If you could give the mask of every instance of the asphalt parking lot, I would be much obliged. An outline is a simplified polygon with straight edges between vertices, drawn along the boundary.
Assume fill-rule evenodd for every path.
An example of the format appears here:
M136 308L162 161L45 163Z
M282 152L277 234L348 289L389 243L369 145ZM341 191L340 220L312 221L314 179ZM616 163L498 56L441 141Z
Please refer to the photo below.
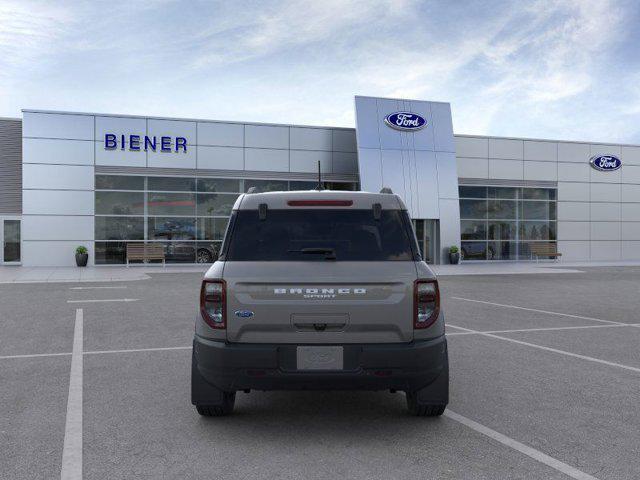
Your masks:
M159 274L146 281L81 284L65 283L0 285L0 479L40 479L77 478L80 471L85 479L297 478L578 479L631 479L640 477L640 267L635 267L581 268L582 273L440 277L446 315L451 369L451 401L445 416L436 419L411 417L405 411L404 394L381 392L266 392L238 393L234 415L222 418L200 418L190 403L190 348L200 280L200 274Z

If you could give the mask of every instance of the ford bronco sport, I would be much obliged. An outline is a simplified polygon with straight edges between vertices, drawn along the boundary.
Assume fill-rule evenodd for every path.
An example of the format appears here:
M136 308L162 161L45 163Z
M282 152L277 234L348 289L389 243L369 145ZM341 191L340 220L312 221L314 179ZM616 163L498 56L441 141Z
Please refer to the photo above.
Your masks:
M305 191L243 194L235 203L218 259L205 274L201 287L200 308L196 322L192 361L192 402L202 416L220 416L232 412L237 391L262 390L312 390L348 389L405 391L409 413L420 416L437 416L443 413L448 402L448 357L438 283L433 273L421 258L406 207L397 195L388 193Z

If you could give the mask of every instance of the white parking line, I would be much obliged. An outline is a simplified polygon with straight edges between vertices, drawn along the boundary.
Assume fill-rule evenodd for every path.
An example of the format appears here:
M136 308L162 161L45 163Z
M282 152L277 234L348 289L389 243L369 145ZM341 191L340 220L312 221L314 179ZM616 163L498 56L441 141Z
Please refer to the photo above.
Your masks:
M471 429L517 451L570 477L577 480L598 480L597 478L582 471L544 453L496 431L448 409L443 414L448 418L462 424Z
M551 352L560 354L593 362L616 367L640 373L640 368L630 366L583 355L540 345L522 341L485 332L465 328L449 324L446 325L470 332L475 333L479 335L502 340Z
M68 356L72 354L69 352L65 352L63 353L50 353L34 354L12 355L0 356L0 359L11 359L30 358L45 357L64 356Z
M519 329L501 330L479 331L468 331L447 333L447 336L468 335L476 335L484 333L506 333L529 332L551 331L564 330L570 330L591 329L595 328L599 329L606 328L629 327L636 327L640 326L639 322L634 324L615 324L593 325L576 326L556 327L545 327L539 328ZM461 329L462 327L455 326L447 323L446 326Z
M77 308L76 312L70 375L66 420L61 471L61 480L82 480L83 448L83 310Z
M606 320L590 317L557 312L536 309L518 306L485 301L453 296L452 299L484 304L495 306L515 309L534 312L566 317L599 322L610 324L625 325L625 323Z
M125 286L96 286L94 287L71 287L68 289L73 290L85 290L104 289L126 289L129 287Z
M67 303L71 304L80 303L92 303L115 302L134 302L140 300L138 299L122 298L124 299L98 299L76 300L67 300Z
M184 350L189 350L193 348L190 346L181 346L179 347L160 347L154 348L134 349L112 350L92 351L88 351L84 352L84 355L102 354L125 353L144 352L161 351Z

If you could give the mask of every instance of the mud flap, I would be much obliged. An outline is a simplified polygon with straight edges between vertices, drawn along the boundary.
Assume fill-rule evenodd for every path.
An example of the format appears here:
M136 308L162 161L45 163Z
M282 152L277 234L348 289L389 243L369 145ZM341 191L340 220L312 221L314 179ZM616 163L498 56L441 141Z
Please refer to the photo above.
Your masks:
M429 385L417 391L417 402L421 405L444 405L448 404L449 398L449 373L448 356L446 356L443 369L439 376Z
M224 398L223 391L208 383L200 373L198 369L196 358L194 353L192 353L191 386L191 401L193 405L218 405L223 403Z

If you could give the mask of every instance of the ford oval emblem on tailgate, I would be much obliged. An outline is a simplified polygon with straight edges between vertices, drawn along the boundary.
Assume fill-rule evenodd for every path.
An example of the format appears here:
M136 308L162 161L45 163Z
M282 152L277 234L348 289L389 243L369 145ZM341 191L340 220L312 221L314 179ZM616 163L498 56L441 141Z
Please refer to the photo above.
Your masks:
M238 317L244 318L248 318L254 316L254 312L246 310L238 310L233 313Z

